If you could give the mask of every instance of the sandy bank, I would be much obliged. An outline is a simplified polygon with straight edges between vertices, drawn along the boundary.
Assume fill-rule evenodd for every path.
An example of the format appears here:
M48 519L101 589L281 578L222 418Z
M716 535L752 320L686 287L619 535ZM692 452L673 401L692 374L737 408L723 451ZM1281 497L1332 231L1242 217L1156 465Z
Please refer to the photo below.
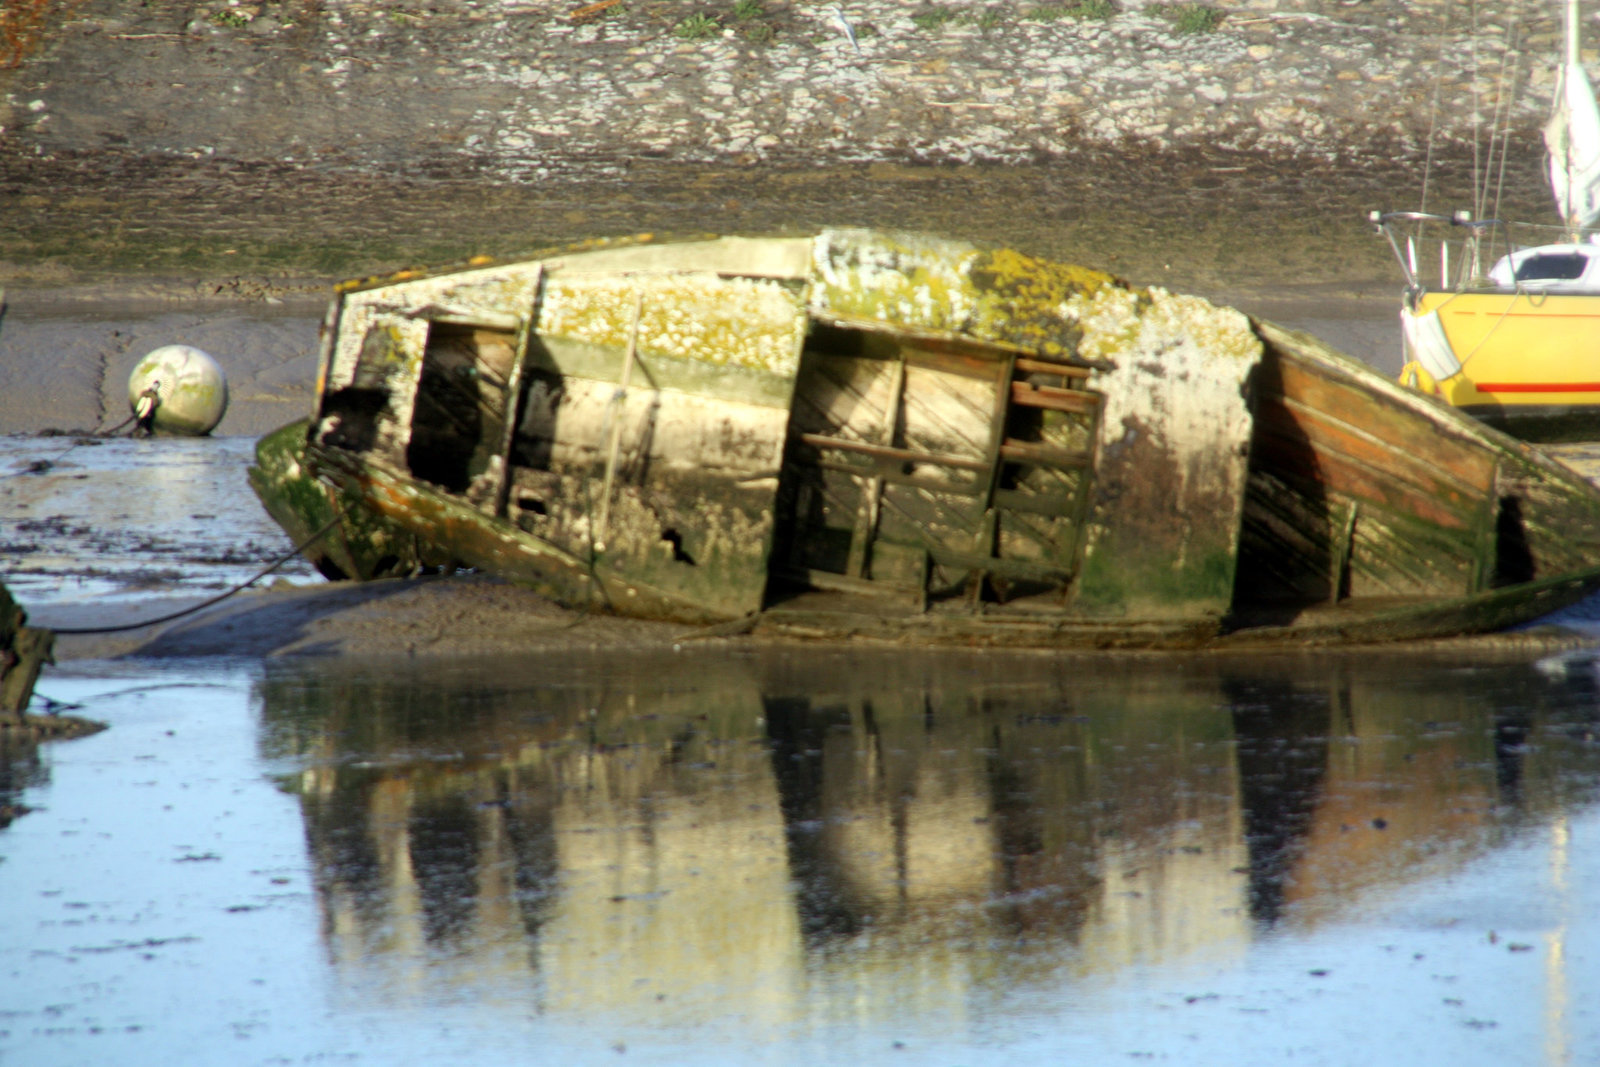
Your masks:
M286 584L240 594L220 604L171 622L111 633L84 635L58 633L57 657L60 661L135 656L144 658L321 656L452 657L471 655L549 654L579 648L669 648L696 633L695 628L566 610L525 589L483 577L459 576L356 583ZM34 612L34 623L64 629L121 627L183 610L193 598L156 598L109 609L50 609Z

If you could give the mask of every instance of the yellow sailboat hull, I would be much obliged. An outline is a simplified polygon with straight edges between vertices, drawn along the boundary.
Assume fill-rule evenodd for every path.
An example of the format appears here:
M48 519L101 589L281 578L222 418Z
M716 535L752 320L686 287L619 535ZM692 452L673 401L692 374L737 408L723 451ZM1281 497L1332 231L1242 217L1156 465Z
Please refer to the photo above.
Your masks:
M1402 315L1419 319L1434 312L1461 371L1441 379L1429 374L1409 348L1400 380L1521 437L1538 440L1600 438L1600 295L1515 292L1436 292L1423 294L1415 308L1402 309Z

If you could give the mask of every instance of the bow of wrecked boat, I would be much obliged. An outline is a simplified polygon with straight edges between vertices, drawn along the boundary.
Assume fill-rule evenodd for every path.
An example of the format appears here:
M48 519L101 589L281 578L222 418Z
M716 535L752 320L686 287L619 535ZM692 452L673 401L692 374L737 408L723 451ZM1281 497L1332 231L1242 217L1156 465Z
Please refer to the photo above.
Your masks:
M568 606L798 635L1039 646L1164 647L1369 641L1487 631L1535 618L1600 586L1600 490L1537 452L1400 387L1316 341L1194 297L1132 287L1096 271L924 236L841 229L809 237L618 243L341 285L330 308L314 415L262 440L251 481L270 513L299 541L333 525L305 551L326 575L366 579L463 564L533 586Z

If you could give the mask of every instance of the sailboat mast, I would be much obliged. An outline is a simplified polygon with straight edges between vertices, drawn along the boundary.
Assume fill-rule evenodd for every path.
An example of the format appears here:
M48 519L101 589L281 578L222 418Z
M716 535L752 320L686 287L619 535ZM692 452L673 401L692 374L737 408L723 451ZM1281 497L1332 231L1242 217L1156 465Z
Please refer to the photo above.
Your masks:
M1566 0L1564 24L1564 60L1567 65L1580 65L1579 30L1579 9L1578 0Z
M1545 130L1550 181L1557 205L1574 240L1582 228L1600 221L1600 104L1582 64L1578 0L1564 0L1564 57L1559 69L1551 116Z
M1561 83L1563 87L1575 71L1581 70L1581 58L1579 44L1579 23L1578 0L1565 0L1564 21L1564 50ZM1562 184L1564 195L1560 210L1569 230L1569 239L1577 240L1579 225L1574 221L1577 214L1574 208L1573 187L1575 183L1572 161L1572 148L1569 134L1564 140L1561 164L1565 170L1565 180Z

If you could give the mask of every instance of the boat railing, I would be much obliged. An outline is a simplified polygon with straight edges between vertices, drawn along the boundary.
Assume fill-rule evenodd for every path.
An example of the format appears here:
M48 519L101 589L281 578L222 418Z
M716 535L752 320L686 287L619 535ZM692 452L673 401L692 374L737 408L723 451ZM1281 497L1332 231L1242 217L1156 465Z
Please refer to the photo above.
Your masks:
M1459 211L1450 216L1414 211L1372 212L1367 217L1389 244L1404 277L1407 301L1413 305L1426 291L1458 291L1501 288L1491 278L1488 270L1502 258L1533 247L1593 243L1600 247L1600 229L1575 230L1559 225L1472 218L1470 211Z
M1416 211L1381 212L1372 210L1367 218L1388 242L1405 279L1407 299L1413 302L1429 289L1456 290L1486 285L1485 260L1492 262L1493 236L1503 224L1499 219L1474 219L1468 211L1459 211L1450 216ZM1423 279L1433 276L1431 263L1438 263L1438 284L1433 286Z

